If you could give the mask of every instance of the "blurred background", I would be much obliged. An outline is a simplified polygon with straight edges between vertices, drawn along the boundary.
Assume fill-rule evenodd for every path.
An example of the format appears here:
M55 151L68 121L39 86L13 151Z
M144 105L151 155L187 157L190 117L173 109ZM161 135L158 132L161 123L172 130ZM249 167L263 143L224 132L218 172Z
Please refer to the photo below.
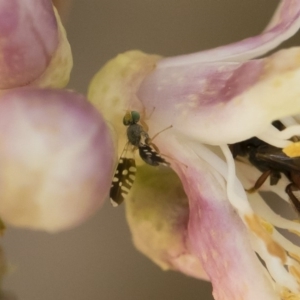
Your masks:
M12 228L8 228L4 238L4 246L10 266L10 271L4 282L4 289L13 292L17 299L28 300L38 300L69 299L75 300L90 299L117 300L172 300L183 299L188 300L211 299L211 285L171 271L164 272L134 249L125 219L124 206L114 209L107 202L102 209L83 225L70 231L54 235ZM56 2L62 15L74 56L74 67L69 87L85 94L90 80L104 63L119 53L132 49L139 49L145 52L169 56L198 51L234 42L259 33L267 24L279 1L270 0L123 0L61 0ZM298 44L299 34L283 45L285 47Z

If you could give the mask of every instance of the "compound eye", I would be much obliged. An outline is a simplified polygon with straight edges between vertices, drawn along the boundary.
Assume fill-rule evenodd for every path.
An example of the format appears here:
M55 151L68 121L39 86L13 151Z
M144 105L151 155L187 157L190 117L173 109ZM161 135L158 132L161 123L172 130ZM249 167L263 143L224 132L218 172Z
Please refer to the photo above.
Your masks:
M126 126L130 125L131 123L132 125L132 116L130 112L127 112L123 118L123 124Z
M132 122L134 123L134 124L139 122L140 118L140 114L139 113L135 111L131 111Z

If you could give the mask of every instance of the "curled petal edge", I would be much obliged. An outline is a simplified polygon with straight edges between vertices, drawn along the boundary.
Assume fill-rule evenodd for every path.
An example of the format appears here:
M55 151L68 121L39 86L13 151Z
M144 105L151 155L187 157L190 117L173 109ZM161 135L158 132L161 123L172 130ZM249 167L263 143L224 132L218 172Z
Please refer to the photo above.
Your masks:
M34 81L29 84L31 86L36 86L42 88L61 88L65 87L68 83L70 78L70 74L73 66L73 61L71 48L67 38L66 32L63 26L59 15L56 8L53 6L54 11L56 18L58 26L58 37L59 39L58 46L51 60L44 73L38 78Z
M256 57L261 56L273 49L292 36L297 32L300 26L300 3L296 0L282 0L279 5L271 21L264 31L260 35L253 37L231 44L213 49L195 53L162 59L158 64L158 68L163 68L198 63L234 61L236 62L249 60Z

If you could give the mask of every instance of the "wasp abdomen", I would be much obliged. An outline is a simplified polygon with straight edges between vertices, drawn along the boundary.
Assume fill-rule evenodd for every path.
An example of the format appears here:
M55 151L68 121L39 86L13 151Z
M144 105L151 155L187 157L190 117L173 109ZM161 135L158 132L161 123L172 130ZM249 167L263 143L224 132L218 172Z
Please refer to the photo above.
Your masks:
M168 166L171 165L163 158L152 148L148 145L143 145L139 147L139 153L141 158L148 164L152 166L157 166L161 165Z

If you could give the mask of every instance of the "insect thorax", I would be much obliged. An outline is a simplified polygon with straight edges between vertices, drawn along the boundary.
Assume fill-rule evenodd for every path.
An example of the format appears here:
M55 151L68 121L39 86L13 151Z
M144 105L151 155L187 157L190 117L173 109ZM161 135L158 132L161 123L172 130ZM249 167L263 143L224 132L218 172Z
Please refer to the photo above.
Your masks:
M149 137L147 133L146 133L141 125L137 124L131 124L127 129L127 136L130 143L135 146L138 147L142 144L145 144L147 139L149 139Z

